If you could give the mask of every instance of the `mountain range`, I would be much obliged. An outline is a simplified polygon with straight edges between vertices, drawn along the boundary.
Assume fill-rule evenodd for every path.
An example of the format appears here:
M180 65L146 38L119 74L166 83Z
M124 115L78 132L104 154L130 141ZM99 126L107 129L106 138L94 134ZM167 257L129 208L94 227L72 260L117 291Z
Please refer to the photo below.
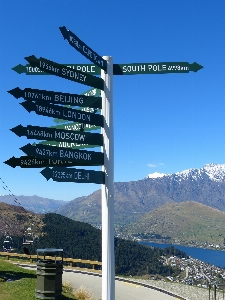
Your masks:
M194 201L219 210L225 212L225 164L214 164L210 163L199 169L189 169L182 172L171 174L166 174L154 173L141 180L128 182L114 182L115 220L115 225L125 225L136 221L148 212L154 210L167 203L173 203L173 204L190 201ZM80 197L73 200L58 208L56 212L75 220L82 221L93 224L101 224L101 189L88 196Z
M193 201L221 211L225 213L225 164L214 164L210 163L199 169L190 169L172 174L166 174L156 173L150 174L141 180L126 182L114 182L114 196L115 224L123 226L136 221L142 217L147 213L156 209L167 203L175 204L189 201ZM81 221L101 226L101 190L98 190L88 196L83 196L70 201L62 201L43 198L36 196L19 196L13 197L9 195L4 196L0 196L0 202L4 202L10 204L15 204L15 198L25 209L39 213L55 212L77 221Z
M32 211L36 213L46 213L51 212L55 210L62 205L63 205L68 202L66 201L60 200L56 200L40 197L35 195L33 196L24 196L4 195L0 195L0 202L3 202L7 204L14 205L18 205L26 209L27 210Z

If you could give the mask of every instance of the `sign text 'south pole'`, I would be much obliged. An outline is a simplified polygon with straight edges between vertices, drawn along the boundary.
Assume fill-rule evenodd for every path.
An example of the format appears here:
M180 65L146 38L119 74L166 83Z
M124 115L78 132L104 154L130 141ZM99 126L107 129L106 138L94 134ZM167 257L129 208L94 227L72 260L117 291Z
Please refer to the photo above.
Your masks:
M102 128L103 140L104 165L101 170L105 173L105 184L102 185L102 300L115 300L115 287L114 244L114 136L113 113L113 57L105 56L103 57L107 62L107 74L102 69L101 76L105 83L104 90L102 93L102 114L104 118L104 127Z

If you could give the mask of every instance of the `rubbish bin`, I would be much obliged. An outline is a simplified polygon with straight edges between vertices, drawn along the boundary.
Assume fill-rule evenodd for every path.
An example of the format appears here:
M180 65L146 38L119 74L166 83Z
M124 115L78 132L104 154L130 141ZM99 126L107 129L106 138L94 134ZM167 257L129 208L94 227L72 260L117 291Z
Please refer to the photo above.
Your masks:
M62 285L63 263L63 249L48 248L44 249L37 249L37 277L36 292L35 297L39 299L57 299L61 297L62 289ZM39 257L40 254L43 257Z

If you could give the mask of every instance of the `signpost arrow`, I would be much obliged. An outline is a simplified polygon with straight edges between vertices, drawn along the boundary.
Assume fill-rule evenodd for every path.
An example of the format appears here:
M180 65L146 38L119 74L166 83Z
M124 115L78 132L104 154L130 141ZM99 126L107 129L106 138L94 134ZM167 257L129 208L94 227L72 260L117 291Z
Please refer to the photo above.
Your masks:
M46 72L66 79L86 85L94 87L99 89L104 90L104 82L102 78L99 78L80 71L71 69L72 68L67 67L41 57L38 60L33 54L32 56L26 57L25 58L32 66L37 67L41 70Z
M86 170L82 169L70 168L54 167L51 169L47 167L40 172L48 181L51 177L54 181L61 182L70 182L85 183L89 183L104 184L105 182L105 176L104 172L100 171Z
M36 114L51 117L56 117L56 116L62 119L70 121L76 121L81 123L94 125L103 127L104 125L104 120L102 115L92 113L88 113L78 110L52 104L47 104L46 105L44 101L38 100L40 101L30 102L27 101L20 103L28 112L34 111Z
M94 145L82 144L66 142L49 141L42 141L37 144L39 144L51 146L62 147L62 148L79 149L83 149L90 148L101 147L98 145Z
M31 144L28 144L20 148L24 153L30 156L34 156L39 158L50 159L69 160L84 166L96 166L103 165L104 163L104 157L103 153L99 152L80 150L67 149L60 147L49 146L41 145L32 146Z
M8 92L16 98L18 99L18 98L22 97L26 100L32 101L41 100L46 103L50 103L66 105L75 106L85 107L98 108L102 109L102 99L101 97L89 96L74 94L50 91L36 89L26 88L22 90L18 87L8 91Z
M199 64L195 62L191 64L189 64L189 67L190 71L196 72L203 68L204 67Z
M90 89L89 90L82 93L80 94L83 95L89 96L93 96L97 97L101 95L101 90L100 89L92 88Z
M69 30L68 31L64 25L63 27L59 27L60 30L65 40L66 38L67 40L72 47L73 47L79 52L96 65L102 69L106 72L107 68L107 62L99 55L89 47L82 41L73 33Z
M79 131L84 130L82 131L87 131L96 130L102 128L99 126L92 125L88 124L84 124L75 122L71 123L68 123L54 126L50 126L50 128L63 129L68 130Z
M103 146L103 138L102 134L97 133L93 133L79 132L67 130L44 127L34 126L28 125L27 127L23 127L21 124L11 129L10 130L20 137L25 136L29 139L33 139L42 140L44 139L48 141L68 142L71 143L82 143L92 145L96 145Z
M203 68L204 67L200 65L195 62L192 64L187 63L189 62L162 62L158 63L142 63L120 64L114 64L113 67L113 74L116 75L125 75L146 74L157 74L176 73L188 73L191 71L197 72L199 70Z
M16 66L11 69L13 70L19 74L24 73L26 73L26 66L24 66L20 64Z
M101 74L101 70L98 66L89 64L62 64L60 65L65 66L71 68L75 70L81 71L90 74L95 75L99 75ZM16 66L11 69L13 70L19 74L24 73L27 75L51 75L41 70L37 67L33 67L29 64L27 64L24 66L20 64Z
M20 158L16 158L13 156L8 160L4 162L6 164L14 168L18 166L22 168L43 168L48 166L51 167L57 166L66 167L74 166L78 166L80 165L75 162L71 161L58 160L50 159L43 159L37 158L33 156L21 156Z

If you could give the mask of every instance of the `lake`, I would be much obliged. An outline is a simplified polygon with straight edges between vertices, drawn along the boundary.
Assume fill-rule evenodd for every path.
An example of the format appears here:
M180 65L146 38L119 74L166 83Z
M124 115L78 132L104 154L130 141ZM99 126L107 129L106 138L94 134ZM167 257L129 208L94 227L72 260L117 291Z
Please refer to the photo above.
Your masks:
M139 242L139 244L156 247L163 248L163 249L167 247L173 246L178 249L184 252L193 258L195 258L218 267L225 267L225 251L212 250L208 249L204 249L200 248L183 246L179 245L171 244L162 244L150 242Z

